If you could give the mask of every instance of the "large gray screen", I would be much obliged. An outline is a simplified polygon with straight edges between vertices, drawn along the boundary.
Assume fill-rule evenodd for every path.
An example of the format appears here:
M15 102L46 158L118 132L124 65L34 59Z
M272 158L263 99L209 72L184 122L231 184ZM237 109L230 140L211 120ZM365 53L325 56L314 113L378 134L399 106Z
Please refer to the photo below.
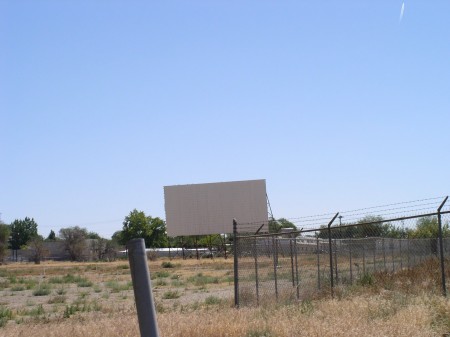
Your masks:
M234 217L240 223L263 222L267 224L268 218L265 180L250 180L248 181L240 181L198 184L167 186L164 187L165 206L167 230L169 236L178 236L201 235L228 233L232 233L232 222Z

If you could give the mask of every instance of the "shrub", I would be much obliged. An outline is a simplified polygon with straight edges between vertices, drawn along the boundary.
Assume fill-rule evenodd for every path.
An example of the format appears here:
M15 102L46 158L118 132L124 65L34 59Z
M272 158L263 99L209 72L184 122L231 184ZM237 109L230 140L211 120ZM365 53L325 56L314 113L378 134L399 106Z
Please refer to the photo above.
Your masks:
M163 263L162 261L161 267L164 268L175 268L175 266L172 262L168 261L164 261Z
M208 296L205 300L205 304L208 305L217 305L222 303L222 299L219 298L215 296Z
M35 296L44 296L49 295L51 291L48 285L44 284L42 284L36 289L31 293Z
M0 306L0 327L3 327L8 321L8 320L12 319L12 312L9 308L2 306Z
M163 295L163 299L176 299L180 297L180 295L178 291L174 291L170 290L166 292Z
M61 303L65 303L66 299L66 297L62 295L59 295L54 297L50 299L49 299L48 303L51 304Z

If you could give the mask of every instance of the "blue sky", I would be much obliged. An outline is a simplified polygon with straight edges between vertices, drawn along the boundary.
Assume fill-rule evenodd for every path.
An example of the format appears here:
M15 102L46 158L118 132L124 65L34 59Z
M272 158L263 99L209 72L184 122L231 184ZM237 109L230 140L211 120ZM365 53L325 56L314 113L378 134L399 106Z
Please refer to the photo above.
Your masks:
M128 1L56 1L0 1L0 210L4 223L27 216L35 218L43 235L66 226L80 225L107 237L121 228L123 218L134 208L164 218L163 186L168 185L265 178L274 216L287 218L446 195L450 192L449 166L450 84L450 1L406 1L403 21L399 20L402 1Z

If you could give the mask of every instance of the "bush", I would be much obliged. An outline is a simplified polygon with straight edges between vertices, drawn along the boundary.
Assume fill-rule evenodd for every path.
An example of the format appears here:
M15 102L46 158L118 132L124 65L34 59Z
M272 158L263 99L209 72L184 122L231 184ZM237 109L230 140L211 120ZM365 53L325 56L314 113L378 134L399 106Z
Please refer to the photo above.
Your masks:
M33 291L32 294L35 296L44 296L49 295L51 291L48 285L43 284Z
M163 261L161 265L162 267L163 268L175 268L175 266L172 262L168 261L164 261L164 263Z
M176 299L180 297L180 295L178 291L174 291L170 290L166 292L163 295L163 299Z

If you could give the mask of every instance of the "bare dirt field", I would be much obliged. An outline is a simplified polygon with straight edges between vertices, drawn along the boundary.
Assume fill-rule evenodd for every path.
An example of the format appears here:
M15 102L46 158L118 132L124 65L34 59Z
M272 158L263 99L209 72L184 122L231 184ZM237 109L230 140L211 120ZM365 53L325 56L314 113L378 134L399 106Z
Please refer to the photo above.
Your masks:
M158 317L159 330L162 337L177 336L269 337L294 336L441 336L450 331L450 302L438 293L428 291L428 285L417 289L391 290L380 287L363 288L357 287L340 292L336 299L323 298L312 301L305 300L291 305L279 305L275 302L259 308L233 308L233 259L176 260L160 259L149 263ZM0 336L138 336L139 332L128 261L88 263L48 262L38 265L19 263L0 266Z

